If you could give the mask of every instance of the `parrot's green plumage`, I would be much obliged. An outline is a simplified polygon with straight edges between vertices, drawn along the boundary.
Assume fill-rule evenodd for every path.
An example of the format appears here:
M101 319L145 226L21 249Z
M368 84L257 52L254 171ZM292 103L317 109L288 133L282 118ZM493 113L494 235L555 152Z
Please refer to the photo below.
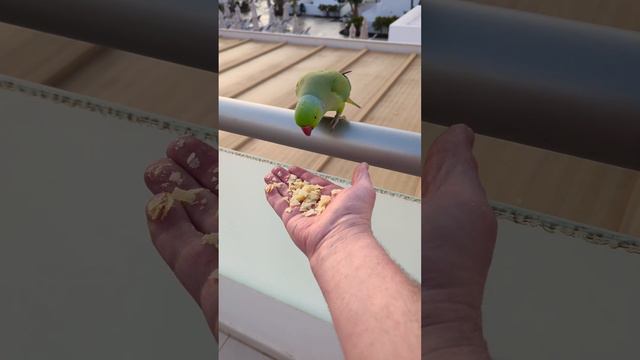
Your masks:
M296 96L298 100L295 111L295 120L297 125L302 128L304 133L309 136L311 132L319 123L326 112L335 110L336 114L331 126L334 127L340 119L346 103L349 103L359 107L354 101L350 99L351 85L349 80L345 75L349 72L341 73L337 71L324 70L309 73L303 76L298 82L296 86Z

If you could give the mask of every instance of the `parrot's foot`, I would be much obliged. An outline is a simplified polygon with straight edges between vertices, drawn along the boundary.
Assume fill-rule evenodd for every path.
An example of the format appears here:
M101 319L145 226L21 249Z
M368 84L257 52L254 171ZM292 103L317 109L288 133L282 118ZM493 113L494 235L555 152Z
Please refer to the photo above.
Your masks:
M330 127L331 131L335 130L335 129L340 121L346 121L346 117L345 117L341 115L337 115L331 120Z

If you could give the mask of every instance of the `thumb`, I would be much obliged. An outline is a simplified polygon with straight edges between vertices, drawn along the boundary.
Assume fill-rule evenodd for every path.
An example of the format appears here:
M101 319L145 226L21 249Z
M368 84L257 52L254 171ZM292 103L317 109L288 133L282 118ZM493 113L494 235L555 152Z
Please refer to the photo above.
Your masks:
M362 184L368 186L373 187L373 186L368 170L369 166L365 161L357 166L354 170L352 177L352 185Z

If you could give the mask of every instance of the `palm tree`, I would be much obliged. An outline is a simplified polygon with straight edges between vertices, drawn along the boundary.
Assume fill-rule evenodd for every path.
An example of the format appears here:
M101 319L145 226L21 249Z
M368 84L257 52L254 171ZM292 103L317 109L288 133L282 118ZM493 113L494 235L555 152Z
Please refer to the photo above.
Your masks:
M362 3L364 1L362 0L348 0L349 3L351 7L352 17L357 17L359 16L358 5Z

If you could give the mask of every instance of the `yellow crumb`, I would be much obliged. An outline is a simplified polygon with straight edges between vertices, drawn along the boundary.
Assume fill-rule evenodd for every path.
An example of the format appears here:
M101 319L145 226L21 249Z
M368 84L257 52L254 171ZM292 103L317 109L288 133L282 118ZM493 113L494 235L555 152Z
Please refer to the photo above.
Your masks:
M161 195L153 198L148 204L147 211L151 219L151 220L155 221L159 219L161 220L165 218L168 213L173 205L175 199L168 193L162 193Z
M293 207L299 206L299 211L307 217L321 214L326 208L330 202L332 197L327 195L322 195L323 186L312 184L299 178L291 173L287 179L288 187L288 196L287 200L290 206L284 211L290 213ZM338 193L341 190L335 189L331 192L332 196Z
M193 204L197 198L197 194L203 190L202 188L198 188L189 190L185 190L178 188L180 187L175 187L171 195L175 200L189 204Z
M218 233L212 233L210 234L205 234L202 238L202 244L206 244L216 246L214 247L218 248L219 242L219 237Z
M182 176L179 172L172 172L169 178L169 181L171 181L175 183L176 184L180 185L182 182L183 181Z
M322 195L319 201L316 206L317 211L320 213L325 210L327 206L331 201L331 196L326 195Z
M147 211L151 219L155 221L164 219L176 201L192 204L195 202L198 193L205 189L200 188L188 190L185 190L175 187L171 193L164 192L159 196L152 198L147 207ZM201 205L206 204L206 199L203 198L200 202Z
M277 188L279 184L273 183L271 183L266 185L265 190L267 193L271 193L273 190Z

